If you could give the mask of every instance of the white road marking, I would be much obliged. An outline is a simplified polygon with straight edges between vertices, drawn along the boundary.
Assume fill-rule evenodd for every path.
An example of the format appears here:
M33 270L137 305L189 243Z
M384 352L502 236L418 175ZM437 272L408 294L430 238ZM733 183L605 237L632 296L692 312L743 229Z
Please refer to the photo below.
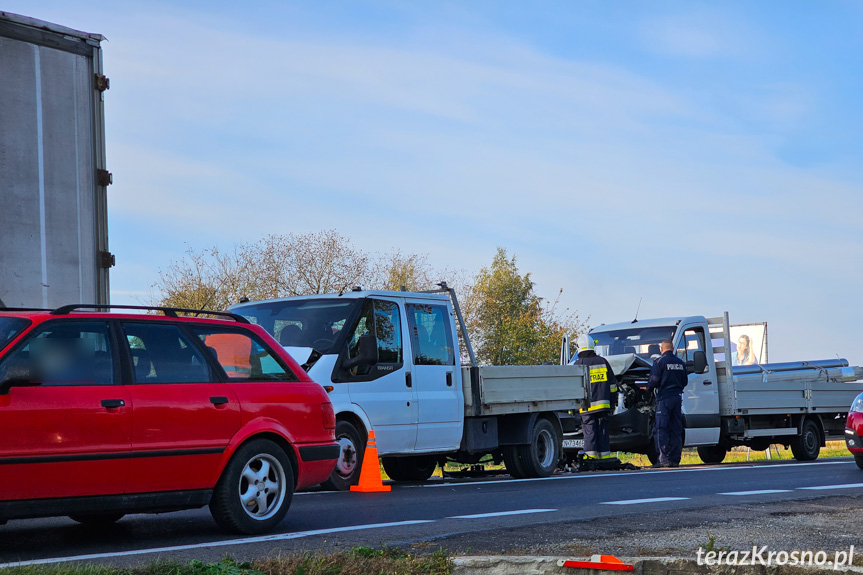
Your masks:
M599 504L612 505L623 505L642 504L649 503L673 501L688 500L688 497L660 497L656 498L652 498L631 500L627 500L607 502L602 502Z
M464 487L472 487L497 484L508 484L528 482L536 482L556 480L580 480L622 476L633 476L644 477L644 474L633 471L618 473L610 473L555 475L547 478L509 479L500 479L485 481L448 482L444 480L433 483L418 485L403 486L402 489L421 488ZM652 470L648 472L652 475L674 473L710 472L740 470L766 470L785 467L797 467L817 465L826 465L849 464L848 460L841 461L827 461L803 463L797 462L790 463L762 465L756 464L737 465L735 464L718 467L680 468L661 470Z
M766 490L759 490L747 491L733 492L717 493L720 495L741 496L752 495L770 494L777 493L786 493L792 490L780 489L768 489Z
M450 519L470 519L518 515L539 513L552 512L557 511L557 509L527 509L525 510L520 510L501 512L497 512L478 514L447 517Z
M823 486L819 486L801 487L796 489L807 490L826 490L835 489L858 488L863 487L863 483L858 483L854 484L828 485Z
M203 548L242 545L265 542L297 539L312 536L363 530L431 523L434 520L413 520L398 522L371 524L279 534L190 544L165 547L101 553L73 556L50 558L0 564L0 568L72 562L157 553L164 553Z

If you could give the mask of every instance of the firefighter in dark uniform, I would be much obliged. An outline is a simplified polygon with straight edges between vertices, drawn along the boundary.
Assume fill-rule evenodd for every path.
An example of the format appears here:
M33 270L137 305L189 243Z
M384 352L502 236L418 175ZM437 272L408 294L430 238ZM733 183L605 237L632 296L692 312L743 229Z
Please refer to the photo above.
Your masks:
M589 407L580 410L584 443L585 457L599 459L606 459L611 458L608 424L608 417L611 412L611 393L617 393L617 382L611 366L606 359L596 354L594 350L594 339L588 335L584 334L578 337L578 355L573 364L587 366L590 378L590 402Z
M648 385L648 393L656 392L656 401L654 438L659 459L654 467L678 467L681 458L683 426L682 411L682 393L688 382L685 362L676 356L673 351L673 343L669 340L663 340L660 345L661 355L654 363L651 369Z

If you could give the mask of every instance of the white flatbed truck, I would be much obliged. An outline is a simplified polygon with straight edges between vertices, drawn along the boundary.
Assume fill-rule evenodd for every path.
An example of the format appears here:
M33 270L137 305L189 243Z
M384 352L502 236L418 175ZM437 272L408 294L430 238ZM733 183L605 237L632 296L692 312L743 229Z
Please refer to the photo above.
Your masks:
M574 416L585 397L584 367L571 365L499 366L477 367L467 334L462 331L472 365L462 366L457 325L464 325L454 291L443 284L439 292L353 291L340 294L305 296L244 303L232 306L230 311L243 315L270 332L311 376L328 391L337 415L336 436L342 448L340 459L328 483L329 488L345 489L357 481L369 429L375 431L378 450L387 474L394 480L428 480L438 464L449 460L472 465L491 455L495 462L505 462L507 471L515 477L543 477L552 474L560 462L563 433L576 430Z
M643 453L655 462L656 452L653 437L654 398L645 392L649 371L663 338L672 340L677 355L687 363L688 384L683 393L684 445L697 447L698 454L705 463L721 463L730 448L741 445L764 451L773 443L789 446L797 460L815 460L828 439L844 439L845 418L855 397L863 391L863 368L851 366L843 359L737 366L728 365L732 355L729 318L727 312L722 317L708 318L701 316L654 319L600 326L589 332L597 343L596 351L610 361L620 384L618 404L609 421L611 451ZM571 460L583 444L582 434L578 431L564 437L564 451Z

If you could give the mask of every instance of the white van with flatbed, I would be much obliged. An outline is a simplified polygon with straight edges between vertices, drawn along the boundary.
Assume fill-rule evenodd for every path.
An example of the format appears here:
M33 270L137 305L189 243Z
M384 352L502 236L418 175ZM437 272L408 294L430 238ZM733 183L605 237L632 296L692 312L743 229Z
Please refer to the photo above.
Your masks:
M336 434L342 453L327 487L344 490L357 481L369 429L375 431L378 451L388 476L395 480L426 480L439 464L449 461L476 465L481 459L505 462L508 473L517 477L545 477L554 472L560 461L563 434L577 429L571 411L577 411L585 397L584 367L567 365L505 366L476 367L468 337L464 341L473 366L462 366L457 325L463 324L454 291L445 287L437 292L351 291L340 294L306 296L242 303L230 309L264 328L328 391L337 416Z

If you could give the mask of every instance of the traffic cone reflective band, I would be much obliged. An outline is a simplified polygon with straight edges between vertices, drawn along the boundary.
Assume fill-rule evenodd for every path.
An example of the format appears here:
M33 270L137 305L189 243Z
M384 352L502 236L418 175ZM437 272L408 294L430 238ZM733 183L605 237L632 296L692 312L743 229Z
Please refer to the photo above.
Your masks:
M378 492L387 492L391 491L391 486L383 484L380 471L380 466L378 453L376 445L375 432L370 429L367 446L365 450L358 484L350 487L350 491L367 493Z
M612 555L593 555L589 561L559 560L557 565L561 567L575 568L592 569L612 571L633 571L633 565L623 563L621 560Z

